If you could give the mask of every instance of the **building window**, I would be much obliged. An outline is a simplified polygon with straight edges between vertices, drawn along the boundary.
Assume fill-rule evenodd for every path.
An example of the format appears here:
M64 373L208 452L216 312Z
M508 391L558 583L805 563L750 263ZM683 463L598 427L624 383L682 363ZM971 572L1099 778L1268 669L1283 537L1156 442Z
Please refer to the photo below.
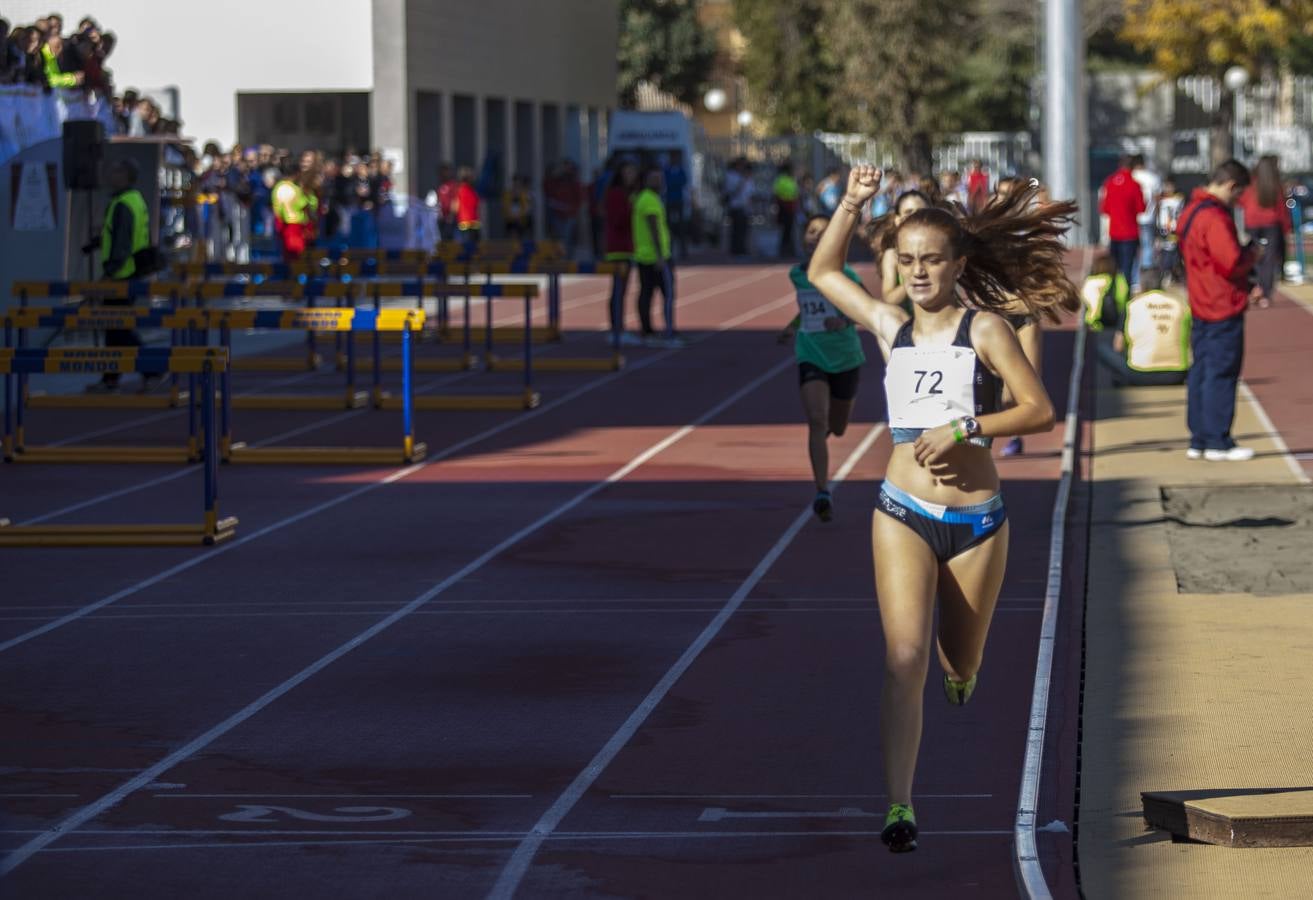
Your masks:
M284 134L296 133L300 131L300 104L298 98L281 98L275 101L273 108L273 118L275 131Z
M335 134L338 128L337 121L337 98L316 98L305 101L305 131L314 134Z

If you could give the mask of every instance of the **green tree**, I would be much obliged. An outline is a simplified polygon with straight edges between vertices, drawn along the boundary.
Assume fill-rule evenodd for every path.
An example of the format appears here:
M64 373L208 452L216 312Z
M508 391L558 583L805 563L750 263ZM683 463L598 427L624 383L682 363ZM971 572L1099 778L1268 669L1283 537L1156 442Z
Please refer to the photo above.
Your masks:
M807 133L818 129L834 130L842 126L842 117L836 114L831 102L838 82L840 68L823 38L820 26L826 4L825 0L734 0L733 10L735 22L746 43L740 70L750 88L754 106L774 133Z
M1144 52L1152 53L1153 66L1166 78L1173 79L1187 75L1208 75L1219 79L1230 66L1242 66L1252 75L1271 73L1297 59L1300 47L1297 37L1313 35L1313 0L1127 0L1122 36ZM1233 104L1228 93L1224 93L1219 109L1218 126L1213 143L1215 161L1229 154Z
M906 169L923 173L931 171L934 136L959 129L959 124L951 119L947 105L960 85L963 38L974 34L978 24L977 3L966 0L826 0L826 13L822 26L824 37L842 68L835 97L858 128L885 140L898 150Z
M619 90L622 104L630 107L634 104L640 83L645 81L688 104L696 103L706 86L717 51L714 37L703 28L696 16L696 0L621 0L618 56L619 68Z

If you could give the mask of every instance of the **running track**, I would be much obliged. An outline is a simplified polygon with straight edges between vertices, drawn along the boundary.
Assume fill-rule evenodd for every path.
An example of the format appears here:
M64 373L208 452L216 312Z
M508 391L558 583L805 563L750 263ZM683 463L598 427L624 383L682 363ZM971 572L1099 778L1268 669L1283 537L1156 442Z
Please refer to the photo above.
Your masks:
M1014 531L1011 563L976 699L963 710L944 705L932 671L916 803L923 830L920 852L894 858L878 842L884 809L877 723L882 647L869 566L869 512L889 451L876 361L868 367L851 431L832 448L832 466L847 466L833 524L813 522L794 366L773 335L791 316L792 293L782 268L703 268L681 271L681 328L696 340L683 350L636 350L618 375L541 377L544 407L532 413L420 413L417 434L431 446L429 462L405 469L224 468L220 509L241 518L238 541L213 550L9 550L0 600L0 758L4 897L418 897L868 897L886 890L913 897L1014 896L1012 833L1046 570L1061 431L1028 441L1027 457L1000 462ZM59 512L81 520L194 519L200 481L193 470L166 467L0 467L0 512L21 523ZM254 442L384 443L396 430L387 413L238 413L239 437ZM1070 821L1076 672L1067 659L1079 629L1068 616L1059 650L1059 686L1040 821ZM40 413L31 426L45 440L167 439L183 426L177 413ZM602 293L585 282L566 289L568 346L544 352L604 353ZM1045 379L1058 406L1065 398L1072 334L1048 334ZM1040 835L1055 892L1069 897L1070 835ZM515 384L515 376L420 376L448 390Z

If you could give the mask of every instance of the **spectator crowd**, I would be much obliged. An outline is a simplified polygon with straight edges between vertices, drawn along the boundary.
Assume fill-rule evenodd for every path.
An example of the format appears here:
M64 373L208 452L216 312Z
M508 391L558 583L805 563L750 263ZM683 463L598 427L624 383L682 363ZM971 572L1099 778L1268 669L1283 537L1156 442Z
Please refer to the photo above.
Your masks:
M27 25L14 25L0 17L0 85L24 86L45 90L80 91L89 97L109 101L112 105L114 122L118 133L132 136L180 134L181 123L165 116L156 102L131 88L116 95L112 71L106 63L116 47L116 34L105 30L90 16L82 18L73 32L65 34L64 18L56 12Z

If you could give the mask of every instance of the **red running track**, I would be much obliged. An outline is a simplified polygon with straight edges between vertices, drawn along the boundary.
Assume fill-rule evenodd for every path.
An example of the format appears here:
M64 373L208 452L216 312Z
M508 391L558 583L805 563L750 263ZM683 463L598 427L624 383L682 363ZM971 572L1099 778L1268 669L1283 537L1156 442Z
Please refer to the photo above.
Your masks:
M833 446L833 463L854 462L829 526L804 515L811 497L792 357L773 337L791 315L792 292L782 268L705 268L682 271L680 328L696 340L683 350L634 350L628 369L606 377L543 375L545 407L533 413L421 413L417 433L433 448L430 462L410 469L224 468L221 508L242 518L238 541L213 550L10 550L0 602L0 800L5 894L27 897L487 897L645 897L857 897L888 890L916 897L1015 896L1011 838L1034 665L1061 433L1030 439L1026 457L1000 462L1014 530L1012 558L977 697L964 709L947 707L932 677L916 800L924 832L920 852L895 858L878 843L885 802L876 724L882 648L870 574L869 515L887 455L878 360L868 366L852 429ZM191 517L200 493L196 472L166 467L0 467L1 512L21 522L119 491L66 516L102 520ZM330 414L240 413L250 441L386 442L394 425L382 412ZM182 425L176 414L40 412L32 425L52 440L147 419L101 440L166 439ZM598 345L606 304L582 283L565 292L570 353ZM1050 333L1045 378L1058 405L1065 399L1072 333ZM1043 836L1056 887L1063 888L1070 836ZM1055 772L1051 817L1062 817L1068 783ZM456 384L515 384L482 374Z

